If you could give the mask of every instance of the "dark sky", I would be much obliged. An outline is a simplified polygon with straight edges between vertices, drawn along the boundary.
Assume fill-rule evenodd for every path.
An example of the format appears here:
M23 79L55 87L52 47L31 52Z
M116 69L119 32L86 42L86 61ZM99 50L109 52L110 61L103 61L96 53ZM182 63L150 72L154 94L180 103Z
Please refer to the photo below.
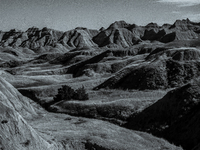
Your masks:
M14 28L22 30L25 30L30 27L35 26L40 28L45 27L51 28L64 31L72 29L76 27L85 27L93 29L98 29L102 27L107 27L115 21L123 20L129 23L134 23L140 25L145 25L151 22L155 22L159 24L168 23L173 23L177 19L184 19L188 18L194 21L200 22L200 0L0 0L0 30L6 31Z

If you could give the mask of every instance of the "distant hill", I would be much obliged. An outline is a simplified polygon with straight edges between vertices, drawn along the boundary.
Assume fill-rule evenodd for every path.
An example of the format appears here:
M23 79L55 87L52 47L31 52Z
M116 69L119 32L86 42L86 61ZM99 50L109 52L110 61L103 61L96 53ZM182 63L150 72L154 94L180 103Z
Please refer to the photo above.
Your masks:
M139 26L135 24L129 24L124 21L117 21L113 23L106 29L102 27L100 30L93 30L85 28L79 27L75 29L68 31L64 32L51 29L44 27L42 30L36 27L32 27L25 31L21 31L14 29L6 32L0 31L0 46L5 47L10 47L17 48L17 47L30 49L37 53L48 51L57 51L61 50L66 51L77 48L80 49L89 49L94 47L117 48L125 48L130 47L139 43L143 41L159 41L164 43L168 43L173 41L186 40L198 39L200 32L200 23L195 23L188 20L177 20L173 25L167 24L160 26L155 23L150 23L145 26Z
M192 79L200 75L200 50L195 48L157 48L148 55L145 59L145 61L133 63L123 68L112 76L107 80L103 83L96 87L95 89L106 88L106 87L113 88L134 89L138 89L142 90L147 89L163 89L180 86L186 83Z

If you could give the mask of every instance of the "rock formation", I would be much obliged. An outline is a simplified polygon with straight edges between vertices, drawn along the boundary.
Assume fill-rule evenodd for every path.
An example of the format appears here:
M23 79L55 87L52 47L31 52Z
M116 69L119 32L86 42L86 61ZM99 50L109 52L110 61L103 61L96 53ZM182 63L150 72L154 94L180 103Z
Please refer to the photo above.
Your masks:
M181 149L160 138L164 138L171 142L181 146L186 150L199 148L199 110L200 94L199 90L200 62L200 24L187 20L178 20L173 24L165 24L161 26L155 23L150 23L145 26L140 26L122 21L116 21L107 28L96 30L79 27L69 31L58 31L45 27L41 29L33 26L25 31L13 29L6 32L0 30L0 149L11 150L21 150L34 149L49 150L81 149L85 150L96 149L111 149L115 150L122 149L147 149L151 150L168 149ZM63 85L68 85L75 89L84 86L89 95L89 101L79 101L75 100L54 102L53 98L58 90ZM159 137L159 139L149 134L140 131L149 132ZM124 125L128 130L117 125ZM141 130L136 131L130 129Z
M195 23L188 20L177 20L173 25L167 24L160 26L155 23L150 23L145 26L138 26L134 24L129 24L124 21L117 21L113 23L106 29L102 27L99 31L97 30L91 30L86 28L78 27L76 29L64 32L51 29L47 28L40 29L36 27L29 28L26 32L13 29L7 32L0 32L0 45L4 47L10 46L15 48L17 47L28 48L35 51L40 53L51 50L52 51L56 49L62 49L66 51L76 48L81 49L89 49L93 47L121 48L131 47L132 46L139 43L139 42L148 40L151 41L158 41L166 43L178 40L185 40L198 39L199 35L200 27L200 23Z

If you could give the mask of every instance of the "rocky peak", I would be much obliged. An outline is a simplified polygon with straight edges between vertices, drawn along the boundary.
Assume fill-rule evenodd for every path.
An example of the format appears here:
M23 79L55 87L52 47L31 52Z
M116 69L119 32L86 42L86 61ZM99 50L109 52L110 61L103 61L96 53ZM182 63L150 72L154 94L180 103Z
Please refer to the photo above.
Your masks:
M171 29L176 28L182 30L187 30L191 28L192 26L191 21L188 19L185 20L185 19L181 20L176 20L174 24L169 28Z
M83 27L76 27L75 30L87 30L87 28Z
M135 24L133 24L129 26L131 27L129 28L137 28L139 26Z
M48 29L49 28L45 27L41 30L44 31L48 31Z
M158 24L156 23L151 22L151 23L148 24L144 27L149 28L159 28Z
M13 33L17 32L17 30L16 29L12 29L8 32Z
M163 24L162 27L165 28L169 28L173 25L169 24L165 23L167 24Z
M187 19L180 20L176 20L174 24L177 25L186 24L190 23L190 21L187 17Z
M104 26L103 28L102 26L99 30L100 32L105 30Z
M113 23L108 27L110 28L126 28L131 25L129 24L122 20L123 21L117 21Z
M186 20L187 22L191 22L188 17Z
M28 28L29 29L25 32L34 32L39 31L39 28L32 26L34 27Z
M46 27L45 27L40 31L44 34L42 35L51 35L53 30Z

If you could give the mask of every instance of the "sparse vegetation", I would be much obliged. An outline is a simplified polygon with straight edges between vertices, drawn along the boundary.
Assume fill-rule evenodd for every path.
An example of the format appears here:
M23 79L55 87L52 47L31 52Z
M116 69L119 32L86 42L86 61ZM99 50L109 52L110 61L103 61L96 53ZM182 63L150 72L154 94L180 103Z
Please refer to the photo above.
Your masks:
M26 147L29 146L30 142L30 140L27 140L27 141L22 144Z
M89 98L88 93L86 93L86 91L83 85L82 87L81 87L76 90L75 91L73 97L73 99L78 100L88 100Z
M70 86L66 85L63 85L62 87L58 89L58 93L59 94L55 95L54 100L56 102L62 100L71 100L75 92L74 89L73 90Z
M73 99L76 100L87 100L89 99L88 94L87 94L85 89L83 85L82 87L77 89L77 90L72 89L71 87L67 85L63 85L62 87L58 89L58 93L59 94L55 95L54 100L54 102L58 102L62 100L68 101Z
M2 124L5 124L9 122L6 120L1 121Z

